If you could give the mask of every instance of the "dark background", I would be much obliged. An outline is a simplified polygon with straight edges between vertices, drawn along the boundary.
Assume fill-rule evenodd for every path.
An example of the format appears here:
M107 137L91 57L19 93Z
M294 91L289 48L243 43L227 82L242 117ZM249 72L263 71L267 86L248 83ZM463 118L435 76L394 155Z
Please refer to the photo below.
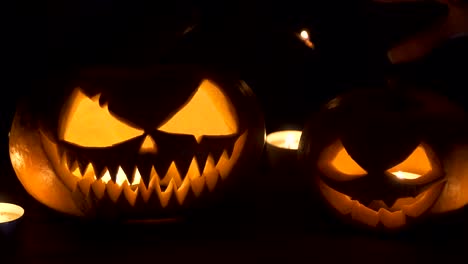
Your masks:
M232 200L191 223L159 225L103 225L99 223L84 223L54 213L34 201L23 189L13 173L8 155L8 133L17 100L51 75L65 73L77 68L99 64L109 64L129 66L157 63L187 63L202 64L231 71L247 82L256 94L264 112L267 132L289 128L302 128L309 114L339 93L353 88L385 86L390 81L411 83L435 90L466 106L464 91L467 87L467 40L462 38L445 43L423 59L402 65L390 65L385 52L403 38L430 24L446 13L446 7L431 3L380 5L366 1L259 1L134 1L88 0L84 1L25 1L8 2L1 8L2 50L2 92L0 106L1 150L0 199L25 206L27 213L17 236L4 241L0 252L18 263L49 263L100 262L135 263L143 261L155 262L159 261L209 263L327 262L336 263L346 261L398 263L429 262L454 262L463 257L468 245L467 219L448 216L422 226L415 231L388 235L350 228L331 217L301 192L307 187L298 185L297 190L282 188L280 183L265 191L262 180L271 176L271 170L263 163L258 172L259 196L244 197L236 203ZM309 30L315 49L307 48L296 36L303 29ZM273 179L290 183L293 173L277 175Z

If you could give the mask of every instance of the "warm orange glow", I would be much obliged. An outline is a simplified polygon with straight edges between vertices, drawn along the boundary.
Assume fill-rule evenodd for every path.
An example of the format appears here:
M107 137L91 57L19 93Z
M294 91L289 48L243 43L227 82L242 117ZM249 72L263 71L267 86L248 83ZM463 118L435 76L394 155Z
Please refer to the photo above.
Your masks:
M204 80L188 103L173 116L168 121L158 128L159 130L171 133L186 134L193 134L199 142L203 135L230 135L238 132L237 117L231 102L220 89L219 87L209 80Z
M112 201L117 202L120 196L125 196L126 200L131 206L135 206L137 202L136 196L141 196L144 202L148 202L152 197L157 196L160 205L164 207L168 205L171 199L176 199L179 204L184 203L190 190L196 198L206 191L213 191L219 181L224 180L228 177L233 167L242 153L248 133L244 132L235 143L231 156L228 156L225 149L216 163L211 154L208 155L203 171L200 171L196 158L194 156L187 172L184 176L180 172L176 162L172 162L165 174L159 175L153 166L149 176L150 180L148 184L144 183L139 170L135 167L133 178L133 182L130 183L130 177L119 167L113 181L109 169L105 169L101 178L95 172L90 162L82 175L76 162L69 168L64 161L68 159L65 155L59 159L57 149L57 145L44 136L42 136L44 147L55 167L59 173L61 180L67 184L71 190L76 190L82 195L88 198L91 192L98 199L102 199L107 195Z
M87 97L78 87L71 96L69 107L65 109L60 120L59 136L65 141L85 147L108 147L126 140L133 138L142 134L143 130L132 127L118 119L109 112L107 106L100 107L99 102L99 96L92 98Z
M23 208L17 205L9 203L0 203L0 223L4 223L13 221L23 216L24 212Z
M346 215L350 214L353 219L369 226L376 227L380 221L386 228L398 228L406 224L406 216L417 217L429 209L442 191L444 183L440 182L432 186L426 191L421 193L416 197L406 197L397 199L393 205L389 205L388 209L382 207L377 210L374 210L366 206L346 195L335 190L327 185L323 181L319 181L319 185L321 193L334 209L338 211L341 215ZM378 202L382 201L373 201Z
M345 148L341 146L341 148L336 155L332 161L331 164L335 169L344 174L351 175L364 175L368 173L358 165L347 152Z
M310 48L315 48L315 47L314 43L310 40L310 36L308 31L306 30L302 30L299 34L299 38Z
M421 175L413 173L405 172L401 171L397 171L392 173L393 174L398 178L401 179L407 179L411 180L412 179L416 179L421 177Z
M146 136L146 137L143 142L140 148L140 153L157 153L157 147L156 143L150 136Z
M111 181L112 181L109 171L106 171L103 176L102 176L100 180L105 183L107 183Z
M300 33L301 38L305 40L308 39L309 39L309 35L307 31L306 30L302 30Z
M416 179L429 172L432 171L432 166L425 149L422 145L419 145L404 161L399 164L388 170L390 172L400 179Z
M437 213L441 213L459 209L467 205L468 205L468 155L468 145L464 144L461 144L455 148L445 159L446 179L447 179L445 187L439 199L432 209L433 212Z
M134 178L134 179L131 185L134 186L136 186L140 184L141 180L141 175L139 171L137 170L139 169L135 169Z
M282 131L279 131L268 134L266 138L267 143L280 148L296 150L298 149L300 138L302 134L302 131L294 130L286 130Z

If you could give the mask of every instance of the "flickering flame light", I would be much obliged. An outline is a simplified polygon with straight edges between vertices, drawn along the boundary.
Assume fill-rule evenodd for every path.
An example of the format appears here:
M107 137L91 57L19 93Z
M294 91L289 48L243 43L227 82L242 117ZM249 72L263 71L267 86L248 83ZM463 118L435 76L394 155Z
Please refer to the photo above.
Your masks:
M300 139L302 132L303 131L293 130L285 130L283 131L279 131L271 133L268 135L266 140L268 144L275 146L275 147L287 149L296 150L298 149Z
M310 48L315 48L315 46L313 42L311 42L309 34L310 33L306 30L302 30L299 34L299 38Z
M399 171L398 171L391 173L394 174L397 178L402 179L416 179L420 177L421 177L421 175L414 173Z
M24 212L23 208L17 205L9 203L0 203L0 224L5 223L11 222L23 216Z
M306 30L302 30L300 33L301 38L305 40L308 39L309 39L309 35L307 31Z

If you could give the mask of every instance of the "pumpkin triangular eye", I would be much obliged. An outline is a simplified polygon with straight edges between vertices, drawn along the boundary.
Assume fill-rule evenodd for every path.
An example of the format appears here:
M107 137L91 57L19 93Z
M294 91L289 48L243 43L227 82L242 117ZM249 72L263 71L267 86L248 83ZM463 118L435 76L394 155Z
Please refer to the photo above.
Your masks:
M143 134L143 130L135 128L113 116L109 111L106 105L102 106L99 105L99 95L92 98L90 98L83 93L79 87L71 95L69 103L65 105L64 110L59 121L59 136L61 140L81 146L86 147L108 147Z
M189 101L167 121L161 125L158 129L165 132L180 134L190 134L195 136L199 141L203 135L231 135L237 133L238 127L237 117L231 102L219 87L209 80L204 80L200 85Z
M318 165L320 169L328 177L340 181L346 181L365 176L367 173L348 153L340 140L338 140L330 145L321 153Z
M341 146L336 155L331 162L331 165L338 171L344 174L349 175L363 175L367 174L367 172L353 160L346 150L343 146Z
M391 173L400 179L405 179L410 180L419 178L424 175L431 171L432 171L432 166L428 156L425 149L423 145L419 145L404 161L393 167L387 171Z

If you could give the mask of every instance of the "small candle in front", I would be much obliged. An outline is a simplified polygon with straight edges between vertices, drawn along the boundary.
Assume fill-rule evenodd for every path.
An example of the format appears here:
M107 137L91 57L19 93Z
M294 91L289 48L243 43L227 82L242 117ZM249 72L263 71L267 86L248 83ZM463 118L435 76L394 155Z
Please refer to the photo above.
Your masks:
M286 149L297 150L299 145L300 138L302 133L302 131L294 130L285 130L283 131L279 131L268 134L266 139L267 143L277 147Z
M8 222L13 221L21 217L24 213L24 209L21 207L17 205L8 203L0 203L0 223L4 223Z

